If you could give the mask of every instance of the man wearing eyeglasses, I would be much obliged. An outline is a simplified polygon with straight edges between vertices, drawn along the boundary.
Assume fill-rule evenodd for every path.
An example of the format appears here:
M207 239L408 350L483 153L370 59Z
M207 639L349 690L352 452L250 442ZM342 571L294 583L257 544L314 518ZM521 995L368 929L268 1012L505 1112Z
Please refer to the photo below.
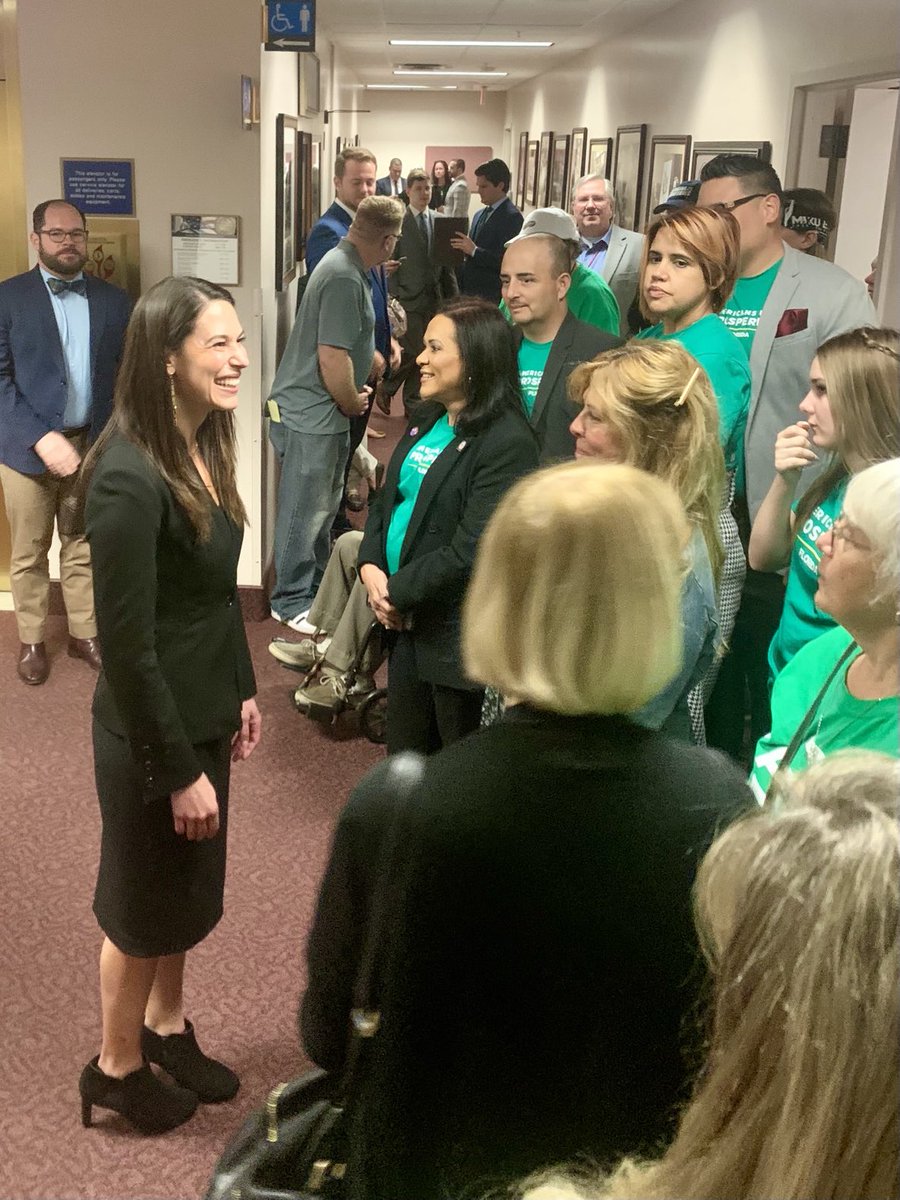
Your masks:
M735 511L745 539L774 477L774 445L778 433L797 419L797 407L808 389L808 371L820 345L834 335L876 323L876 313L863 284L830 262L801 253L784 243L781 237L782 186L775 169L751 155L720 155L702 168L698 205L732 213L740 226L741 250L740 272L733 294L719 315L747 349L751 374L751 398L745 437L744 471L737 469ZM707 710L707 737L710 743L739 757L743 733L745 685L749 690L751 702L751 747L769 730L767 647L778 625L784 594L781 576L748 570L740 609L732 638L732 652L724 663ZM804 489L824 464L820 461L808 469Z
M60 539L60 578L68 622L68 654L100 669L88 544L74 520L77 473L81 458L110 416L114 381L131 309L125 292L83 272L88 256L84 214L67 202L51 199L34 208L31 241L39 259L35 269L0 283L0 479L11 535L10 578L20 642L16 671L25 684L40 685L48 678L49 664L44 639L50 592L48 554L56 524Z

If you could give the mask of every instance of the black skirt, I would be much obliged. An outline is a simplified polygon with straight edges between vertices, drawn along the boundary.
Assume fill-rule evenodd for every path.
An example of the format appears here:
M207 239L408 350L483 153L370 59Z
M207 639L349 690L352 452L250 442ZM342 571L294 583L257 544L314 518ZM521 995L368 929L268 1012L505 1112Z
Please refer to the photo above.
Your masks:
M221 919L226 865L228 794L230 770L230 735L193 747L203 769L215 789L219 807L219 831L213 838L195 842L175 833L170 800L166 797L146 800L143 790L143 775L126 741L93 721L95 776L102 821L101 855L93 908L102 930L122 953L135 957L154 957L184 952L203 940Z

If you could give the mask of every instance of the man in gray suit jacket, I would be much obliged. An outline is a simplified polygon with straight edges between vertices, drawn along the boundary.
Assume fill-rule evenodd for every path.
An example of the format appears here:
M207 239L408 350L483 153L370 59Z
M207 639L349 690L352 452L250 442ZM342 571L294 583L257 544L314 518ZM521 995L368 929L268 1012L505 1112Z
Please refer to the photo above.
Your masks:
M741 228L741 270L733 294L719 315L746 347L753 381L745 439L745 471L738 470L736 511L745 536L774 478L774 445L778 433L798 419L798 406L809 387L809 369L819 346L833 336L858 327L875 324L877 316L863 284L832 263L797 252L781 240L782 186L773 167L748 155L718 155L702 169L699 204L732 213ZM740 753L744 716L743 692L748 686L751 699L751 746L770 728L767 650L779 621L785 594L781 576L748 569L730 654L723 666L707 710L708 741L736 756ZM804 490L824 463L820 462L804 470Z
M572 210L582 243L582 250L578 262L599 274L606 280L616 297L620 313L620 332L623 337L629 336L629 315L637 295L644 235L621 228L614 224L614 197L611 182L599 174L589 174L578 180L573 191Z
M519 376L523 402L539 441L542 461L547 462L571 458L574 454L574 438L568 429L578 409L566 395L569 376L576 365L620 344L622 339L577 319L567 307L567 294L571 282L569 242L553 235L524 233L508 242L501 266L501 289L517 334Z
M404 385L404 402L407 407L419 399L419 373L415 359L422 352L425 330L441 301L459 293L455 275L450 267L436 265L433 258L435 215L428 207L432 188L430 176L421 168L415 168L407 176L406 191L409 199L394 257L401 263L388 280L389 293L400 302L406 312L407 328L400 341L403 352L401 363L383 383L380 393L385 398L392 396Z

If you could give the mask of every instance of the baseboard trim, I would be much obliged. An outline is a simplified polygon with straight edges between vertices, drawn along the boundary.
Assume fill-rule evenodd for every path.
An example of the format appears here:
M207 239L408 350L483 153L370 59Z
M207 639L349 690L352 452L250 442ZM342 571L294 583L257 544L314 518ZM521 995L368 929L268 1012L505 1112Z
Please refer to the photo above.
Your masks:
M243 617L245 621L257 622L268 619L270 615L270 608L267 590L257 584L252 586L238 586L238 593ZM65 615L61 586L58 581L51 581L49 609L50 615L57 616Z

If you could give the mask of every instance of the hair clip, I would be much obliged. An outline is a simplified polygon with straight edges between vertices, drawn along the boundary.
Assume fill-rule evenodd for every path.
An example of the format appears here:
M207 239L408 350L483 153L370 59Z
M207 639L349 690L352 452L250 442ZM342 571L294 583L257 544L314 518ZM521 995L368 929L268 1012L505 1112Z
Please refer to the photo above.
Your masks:
M691 389L697 380L702 368L698 365L693 372L690 378L683 389L678 399L674 401L674 406L679 407L684 404Z

